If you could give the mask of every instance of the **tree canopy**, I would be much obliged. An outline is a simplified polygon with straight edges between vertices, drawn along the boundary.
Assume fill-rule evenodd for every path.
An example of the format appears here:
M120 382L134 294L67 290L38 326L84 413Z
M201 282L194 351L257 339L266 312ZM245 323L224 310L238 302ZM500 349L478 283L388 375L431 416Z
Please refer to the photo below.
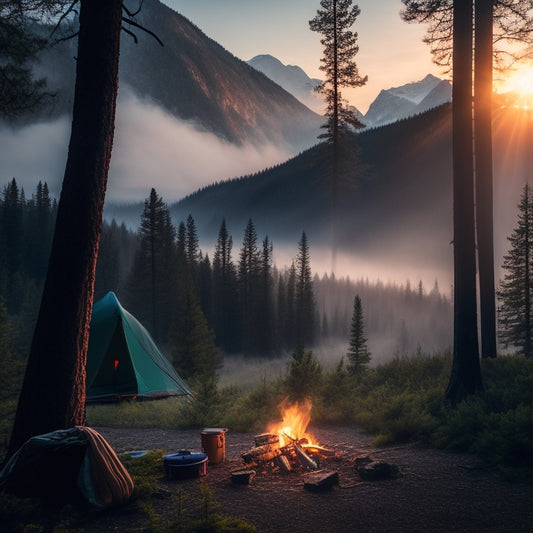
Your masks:
M320 4L322 9L317 10L317 15L309 23L310 29L322 34L323 55L320 68L325 74L325 79L315 90L324 95L327 107L327 123L323 126L328 132L320 136L336 145L342 135L349 131L348 126L358 129L363 126L354 110L350 108L342 97L341 87L358 87L364 85L369 77L361 76L354 58L360 49L357 42L358 35L350 29L361 12L357 5L352 5L352 0L321 0Z

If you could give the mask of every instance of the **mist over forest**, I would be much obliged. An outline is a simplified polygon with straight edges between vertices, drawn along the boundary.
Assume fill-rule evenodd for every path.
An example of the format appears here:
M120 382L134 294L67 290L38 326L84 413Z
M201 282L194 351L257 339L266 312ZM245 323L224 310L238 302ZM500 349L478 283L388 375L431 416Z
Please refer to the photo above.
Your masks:
M166 45L162 48L152 39L141 39L137 45L125 38L121 55L116 130L105 209L104 235L113 224L124 224L130 251L112 252L121 256L120 283L107 285L97 278L97 294L120 289L133 262L133 246L145 200L153 187L169 207L175 229L190 215L195 220L203 258L213 258L221 220L225 220L234 243L234 259L237 263L244 227L252 219L259 236L273 242L272 261L278 276L290 269L302 231L308 236L319 320L335 321L332 338L319 340L330 355L345 352L354 294L362 296L369 342L376 361L395 355L404 356L421 349L428 352L446 350L451 345L450 304L452 289L451 106L446 104L383 126L364 129L354 137L352 154L344 169L337 198L332 198L327 149L316 138L322 119L261 73L233 56L202 33L196 26L162 4L153 1L143 9L138 22L155 28ZM0 126L0 156L5 184L14 177L22 195L28 197L39 181L46 182L51 197L58 198L67 150L75 63L73 42L65 41L45 52L35 66L37 74L45 76L54 95L48 107L38 115ZM495 212L495 243L497 275L508 246L507 238L513 228L519 192L533 163L528 141L533 134L531 120L502 101L495 100L494 126ZM386 113L385 97L427 83L438 84L438 79L428 76L420 83L381 92L374 108ZM416 312L417 304L432 300L441 302L433 320L426 324L427 310Z
M8 530L239 531L390 530L470 530L472 526L521 531L531 525L533 462L533 310L533 187L533 93L524 68L521 89L494 93L496 65L505 66L492 42L524 40L524 54L532 55L533 2L403 1L402 22L423 22L436 64L449 62L452 82L421 72L419 80L382 90L363 115L346 97L369 81L356 62L359 34L353 30L361 11L351 0L319 0L315 17L300 22L320 36L322 81L265 53L243 62L160 0L76 0L72 3L7 0L0 7L0 55L0 355L0 521ZM257 21L279 41L292 14L313 9L307 1L251 3L233 15L239 2L204 1L202 9L224 30L241 24L240 40ZM391 52L386 77L393 81L393 70L418 55L406 42ZM389 7L367 1L369 28L388 28ZM362 58L382 64L376 47ZM269 14L251 19L260 7ZM289 32L295 47L299 29ZM231 437L226 458L225 434Z
M158 2L146 3L137 22L155 30L166 46L145 35L136 45L132 38L123 38L120 63L120 81L115 139L104 212L107 220L124 221L131 230L136 228L144 200L153 186L169 205L175 225L191 213L197 222L199 235L206 250L213 246L223 216L236 239L251 216L260 234L268 235L276 244L277 263L286 264L292 245L305 229L314 247L313 268L318 273L332 272L328 248L332 238L330 222L333 209L341 223L334 230L339 243L336 274L375 281L416 284L420 279L428 288L436 279L446 295L452 285L451 170L451 114L449 105L392 124L360 132L354 147L358 159L341 194L340 204L332 209L317 137L323 120L271 80L225 50L184 17ZM13 178L28 192L40 179L47 182L50 192L57 198L64 170L75 72L75 43L70 39L46 51L35 66L37 76L46 76L54 96L45 111L12 124L0 123L0 156L4 183ZM508 247L507 238L513 228L520 189L527 179L533 156L527 140L531 138L531 123L512 108L504 108L495 100L494 138L495 245L497 273Z
M250 337L265 340L250 345L246 339L257 325L248 324L242 313L242 263L248 237L244 227L240 235L228 233L226 239L234 244L228 259L234 270L234 292L228 302L220 291L223 287L217 268L220 243L208 251L196 237L195 220L189 216L175 227L169 225L168 232L178 236L178 248L193 246L195 252L188 252L185 267L171 258L164 261L159 251L156 259L159 265L157 311L157 328L147 302L152 292L143 262L148 260L144 246L149 211L146 204L135 231L114 220L103 225L95 288L95 302L113 290L129 311L144 324L169 357L175 342L168 334L192 313L184 299L187 279L191 279L207 326L213 331L215 344L228 356L226 374L232 366L233 359L244 354L246 363L240 366L249 368L249 377L256 381L262 374L256 372L266 360L275 359L274 368L282 372L294 341L290 339L290 307L285 308L291 297L290 286L295 283L294 269L298 262L300 242L284 246L283 255L278 255L277 244L253 229L257 256L267 253L261 260L268 268L261 276L267 276L265 287L256 277L253 299L258 298L256 316L261 317L259 331ZM329 256L329 250L315 250L312 242L308 243L309 280L313 301L308 327L311 331L308 342L326 369L335 367L347 354L355 295L359 296L362 302L366 337L374 365L396 358L405 358L421 353L442 353L450 348L452 315L449 295L439 287L437 280L427 285L422 281L371 280L367 277L353 278L318 271L312 267L314 254ZM49 194L46 184L39 184L34 193L23 193L14 180L4 187L4 198L0 205L0 231L3 241L11 243L3 272L1 289L6 298L9 314L13 316L21 334L21 349L29 343L46 269L46 259L51 241L56 202ZM177 288L173 279L181 280Z

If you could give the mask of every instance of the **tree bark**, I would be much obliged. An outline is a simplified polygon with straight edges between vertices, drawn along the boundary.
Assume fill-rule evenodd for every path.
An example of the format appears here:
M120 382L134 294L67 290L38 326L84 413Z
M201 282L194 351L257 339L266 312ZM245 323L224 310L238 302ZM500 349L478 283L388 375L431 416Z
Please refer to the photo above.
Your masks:
M73 118L69 148L47 275L10 443L8 457L23 443L32 436L85 423L85 369L93 295L95 272L101 229L103 208L113 140L116 101L118 86L118 66L122 0L81 0L81 6Z
M477 239L478 255L481 339L482 357L493 358L497 356L496 337L496 323L494 265L493 220L493 172L492 149L492 101L493 53L493 0L475 0L475 59L474 82L474 134L475 156Z
M475 237L474 192L472 101L472 46L473 24L472 0L453 0L453 84L452 89L453 109L452 113L453 121L452 131L453 139L453 202L454 250L454 331L453 364L449 382L446 392L446 398L454 405L482 388L477 331Z

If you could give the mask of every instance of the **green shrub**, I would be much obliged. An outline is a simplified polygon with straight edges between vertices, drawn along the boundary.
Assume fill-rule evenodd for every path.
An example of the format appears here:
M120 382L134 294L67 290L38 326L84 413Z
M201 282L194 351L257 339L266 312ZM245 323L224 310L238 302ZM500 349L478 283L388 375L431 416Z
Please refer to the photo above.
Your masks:
M483 430L479 432L471 449L488 463L494 465L503 465L513 468L523 468L533 470L533 405L523 405L503 413L493 413L487 416Z
M244 394L240 394L236 393L233 401L227 407L227 409L222 419L224 426L230 428L234 431L263 431L268 424L279 417L279 406L283 398L280 382L276 381L271 383L264 382L252 391Z

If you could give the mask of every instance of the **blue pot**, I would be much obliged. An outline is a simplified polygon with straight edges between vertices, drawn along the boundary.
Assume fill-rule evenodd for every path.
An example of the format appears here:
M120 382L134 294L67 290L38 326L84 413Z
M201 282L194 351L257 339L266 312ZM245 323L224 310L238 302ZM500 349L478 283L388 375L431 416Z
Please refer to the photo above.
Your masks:
M164 458L164 462L165 474L168 479L182 479L199 477L207 474L207 468L208 456L203 453L195 453L185 450L181 450L181 451L165 455Z

